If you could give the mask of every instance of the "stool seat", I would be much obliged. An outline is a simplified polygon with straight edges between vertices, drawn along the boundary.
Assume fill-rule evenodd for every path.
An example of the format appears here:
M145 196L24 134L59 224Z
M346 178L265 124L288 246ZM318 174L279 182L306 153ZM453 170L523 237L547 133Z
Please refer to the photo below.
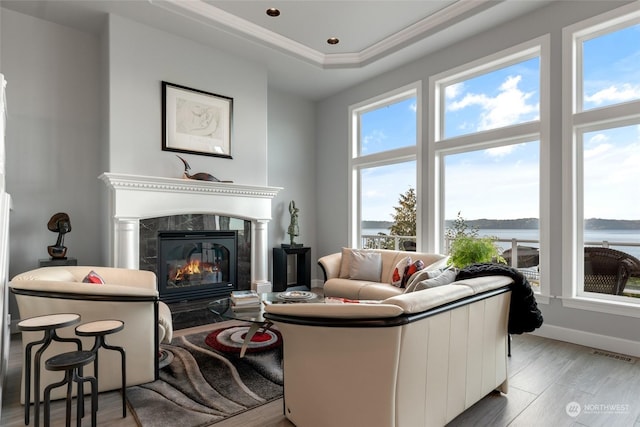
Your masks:
M76 335L81 336L91 336L112 334L121 330L124 328L124 322L117 320L102 320L98 321L95 321L82 324L76 327Z
M91 351L71 351L54 356L48 359L45 363L46 370L55 371L64 371L73 368L84 366L94 361L96 355Z
M44 315L21 320L18 324L18 328L22 331L41 331L59 328L69 326L79 322L80 320L80 315L73 313L61 313L59 314Z

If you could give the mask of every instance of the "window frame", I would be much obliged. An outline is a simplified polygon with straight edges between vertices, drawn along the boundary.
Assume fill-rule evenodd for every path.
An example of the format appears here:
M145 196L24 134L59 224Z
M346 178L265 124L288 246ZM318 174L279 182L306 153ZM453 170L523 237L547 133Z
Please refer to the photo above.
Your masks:
M583 203L584 199L583 162L583 135L588 132L632 125L640 125L640 100L635 100L583 110L583 61L582 42L640 22L640 12L637 1L613 10L563 28L562 37L563 61L562 68L563 94L563 191L565 196L563 206L563 244L562 253L565 264L569 261L571 268L563 269L561 302L566 307L633 317L640 317L640 300L634 303L633 298L585 292L581 289L584 275L584 216Z
M549 253L550 232L549 228L550 212L550 34L547 34L429 77L429 105L434 106L429 114L428 151L428 180L430 184L428 190L428 206L430 206L427 226L430 236L435 236L429 245L436 253L444 250L445 221L444 214L444 157L448 155L538 140L540 148L539 202L540 290L536 295L538 303L547 304L550 298L549 269L550 262ZM445 88L449 85L463 81L536 57L540 57L539 120L533 121L447 138L442 137L444 129Z
M350 131L349 152L349 159L348 196L349 200L348 213L349 220L348 229L348 245L353 248L359 248L362 241L360 225L362 221L360 171L363 169L389 165L411 161L416 161L416 195L420 194L422 172L421 174L422 108L422 84L420 80L353 105L349 106L349 127ZM393 104L412 97L416 98L416 141L415 145L360 156L360 139L361 135L359 115ZM417 250L420 250L420 237L422 205L420 197L416 196L416 236Z

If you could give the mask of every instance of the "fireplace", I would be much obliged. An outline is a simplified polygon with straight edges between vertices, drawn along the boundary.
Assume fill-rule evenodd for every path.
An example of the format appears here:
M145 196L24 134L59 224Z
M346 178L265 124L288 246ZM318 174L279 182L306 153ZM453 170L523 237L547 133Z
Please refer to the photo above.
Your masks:
M237 247L238 237L235 231L163 231L158 233L158 258L157 269L159 294L162 300L170 303L219 296L229 295L237 281Z
M108 206L109 216L109 237L108 241L109 265L117 267L137 269L142 267L140 263L140 244L141 220L154 217L195 213L204 214L216 214L221 216L242 219L249 222L248 238L251 242L247 257L250 268L249 286L254 290L266 284L270 286L268 279L268 245L267 226L271 218L271 201L281 189L277 187L215 182L113 173L105 173L100 176L109 190Z

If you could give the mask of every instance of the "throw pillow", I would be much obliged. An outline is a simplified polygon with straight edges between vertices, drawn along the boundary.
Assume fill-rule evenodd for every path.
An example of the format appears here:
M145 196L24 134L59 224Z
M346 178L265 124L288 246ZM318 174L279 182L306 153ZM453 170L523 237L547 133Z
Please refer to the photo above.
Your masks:
M351 279L368 281L379 282L381 278L382 262L381 254L376 252L368 251L364 251L353 250L351 253L351 260L349 270L349 278Z
M401 287L405 287L413 275L424 268L424 262L421 260L417 260L412 264L410 264L408 268L405 272L402 281Z
M94 271L92 269L83 279L83 283L104 284L105 282L103 278Z
M443 270L439 269L432 269L424 269L415 273L413 276L411 276L406 286L405 293L408 293L413 291L417 283L424 280L434 278L442 274Z
M457 270L453 268L444 271L443 273L436 277L421 281L416 283L414 291L437 287L453 283L455 280L457 274Z
M397 287L401 287L403 283L405 274L411 264L411 257L404 257L397 263L393 271L391 284Z
M351 254L353 251L353 249L343 247L342 249L341 262L341 266L340 271L339 278L349 278L349 271L351 258Z

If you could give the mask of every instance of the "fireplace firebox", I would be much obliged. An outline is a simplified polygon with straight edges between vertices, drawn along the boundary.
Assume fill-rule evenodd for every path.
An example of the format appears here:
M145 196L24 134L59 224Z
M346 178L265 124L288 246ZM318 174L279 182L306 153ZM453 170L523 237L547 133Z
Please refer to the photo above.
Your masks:
M226 296L235 288L237 273L237 231L159 231L158 236L158 262L157 266L159 295L162 301L170 303L213 297Z

